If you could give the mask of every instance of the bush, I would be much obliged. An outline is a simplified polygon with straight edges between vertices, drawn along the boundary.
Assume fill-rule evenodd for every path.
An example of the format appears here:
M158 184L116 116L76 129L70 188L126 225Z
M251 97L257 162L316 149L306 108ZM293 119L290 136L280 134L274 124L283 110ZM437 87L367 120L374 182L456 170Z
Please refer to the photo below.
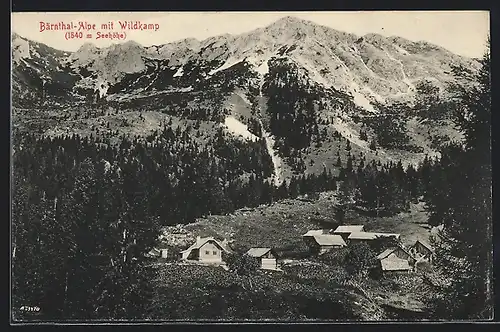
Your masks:
M243 275L247 276L248 275L255 274L260 267L259 260L246 254L242 255L230 254L226 254L224 259L230 271L236 272L239 275Z
M354 243L349 246L348 251L345 257L345 266L347 271L352 274L359 274L366 275L376 264L376 257L375 252L371 249L369 245L365 243Z
M346 261L346 258L349 253L349 249L347 248L340 248L338 249L334 249L320 256L320 258L319 258L322 262L331 266L344 266Z

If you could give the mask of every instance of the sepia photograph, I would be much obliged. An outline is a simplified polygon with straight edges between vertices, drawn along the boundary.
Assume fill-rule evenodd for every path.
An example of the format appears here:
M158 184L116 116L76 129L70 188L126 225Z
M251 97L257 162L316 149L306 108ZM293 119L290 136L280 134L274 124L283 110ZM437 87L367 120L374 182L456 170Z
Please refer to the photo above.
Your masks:
M313 322L489 321L494 319L491 138L490 17L488 11L368 11L246 12L11 12L11 145L10 324L209 322Z

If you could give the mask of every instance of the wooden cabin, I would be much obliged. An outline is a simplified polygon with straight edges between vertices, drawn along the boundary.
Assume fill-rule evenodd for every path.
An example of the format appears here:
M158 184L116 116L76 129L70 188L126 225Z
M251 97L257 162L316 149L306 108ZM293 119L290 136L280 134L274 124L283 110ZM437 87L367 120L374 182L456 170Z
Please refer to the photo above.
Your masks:
M222 253L228 251L227 247L224 242L220 242L216 240L212 237L204 237L206 238L197 237L196 242L185 250L181 251L181 260L195 261L204 263L223 264Z
M414 245L413 245L409 248L409 252L418 260L421 261L425 261L432 262L434 251L431 246L427 243L420 240L417 240Z
M277 260L276 255L272 249L270 248L250 248L246 253L246 255L253 257L259 260L260 266L261 269L268 270L277 270Z
M321 255L335 248L341 248L346 246L346 243L340 235L330 234L324 234L320 235L315 235L311 237L304 237L304 240L310 251L312 253Z
M410 252L403 248L399 246L391 248L385 250L380 254L377 257L378 260L382 260L388 258L397 258L407 260L411 267L415 264L416 260L412 254Z

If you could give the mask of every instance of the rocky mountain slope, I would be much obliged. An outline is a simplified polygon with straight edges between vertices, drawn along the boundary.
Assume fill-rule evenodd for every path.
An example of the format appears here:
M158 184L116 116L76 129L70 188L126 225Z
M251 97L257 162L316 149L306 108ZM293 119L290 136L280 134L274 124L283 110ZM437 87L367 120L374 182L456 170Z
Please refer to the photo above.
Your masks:
M132 41L100 49L87 42L75 52L63 52L26 39L16 34L12 35L14 121L26 121L26 113L15 109L30 110L28 117L33 117L33 111L46 112L50 104L52 114L72 122L57 123L70 131L83 126L80 115L92 119L88 109L102 110L99 120L90 124L97 127L102 123L101 131L113 132L120 128L110 127L111 118L137 112L154 112L162 115L146 126L150 132L169 119L214 123L225 128L228 132L245 140L265 139L279 178L302 172L319 172L325 167L334 169L339 156L343 164L351 157L357 164L361 159L400 160L416 163L427 154L439 154L439 144L450 139L460 139L460 134L451 125L445 113L433 121L415 110L416 105L422 106L422 101L431 99L440 106L448 99L447 87L456 81L453 72L455 67L479 68L477 61L456 55L438 46L423 42L414 42L398 37L385 37L371 33L361 37L291 17L285 17L266 27L238 35L220 35L203 40L187 39L163 45L144 47ZM387 129L394 126L402 137L403 144L384 143L385 136L399 137ZM388 125L380 126L381 120L389 115L392 119ZM60 132L51 125L47 132ZM132 120L132 126L139 125Z

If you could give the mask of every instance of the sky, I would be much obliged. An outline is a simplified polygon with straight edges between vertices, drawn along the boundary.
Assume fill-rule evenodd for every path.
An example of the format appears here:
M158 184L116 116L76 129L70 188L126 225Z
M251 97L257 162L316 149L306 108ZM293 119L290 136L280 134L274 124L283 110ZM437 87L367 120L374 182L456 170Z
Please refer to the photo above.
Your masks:
M423 40L443 47L457 54L470 57L481 57L486 49L486 40L490 29L489 12L485 11L399 11L385 12L381 11L345 12L170 12L102 13L96 12L74 13L12 13L11 27L13 31L26 38L43 43L60 50L75 51L85 42L91 42L100 48L122 41L105 39L95 40L97 31L108 32L112 30L101 30L99 25L113 21L115 27L113 31L122 31L118 26L118 21L139 21L146 24L158 24L158 31L144 30L126 30L126 40L133 40L144 46L159 45L185 38L195 38L201 40L226 33L239 34L266 26L285 16L292 16L304 19L342 31L356 34L360 36L369 33L376 33L386 36L399 36L414 41ZM65 31L40 31L40 22L54 23L63 22L73 22L78 25L78 21L84 21L97 26L92 39L65 39Z

